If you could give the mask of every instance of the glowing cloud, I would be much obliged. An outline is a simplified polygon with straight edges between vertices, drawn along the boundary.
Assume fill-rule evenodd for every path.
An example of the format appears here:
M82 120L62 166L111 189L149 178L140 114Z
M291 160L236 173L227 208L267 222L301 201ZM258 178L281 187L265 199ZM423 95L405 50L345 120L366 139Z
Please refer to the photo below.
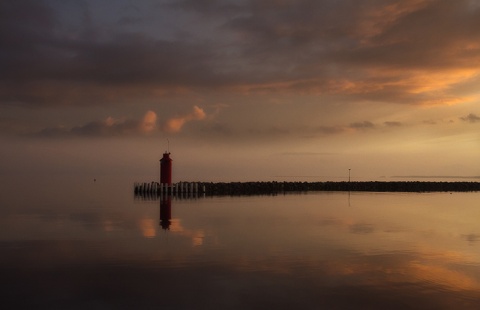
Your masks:
M139 125L139 130L143 133L148 133L152 132L155 128L156 127L157 115L156 113L150 110L144 115L144 116Z
M475 115L477 114L470 113L470 114L464 117L460 117L461 120L464 121L472 123L480 122L480 116Z
M171 133L179 132L187 122L195 120L202 120L206 118L206 114L203 109L199 108L198 106L194 106L192 111L188 114L172 118L168 120L167 121L164 126L164 130Z

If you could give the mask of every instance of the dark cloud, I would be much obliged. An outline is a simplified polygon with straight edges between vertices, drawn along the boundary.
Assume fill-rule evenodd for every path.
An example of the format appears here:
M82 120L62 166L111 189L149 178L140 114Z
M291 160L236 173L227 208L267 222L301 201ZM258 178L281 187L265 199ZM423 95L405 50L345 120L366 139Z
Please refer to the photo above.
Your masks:
M472 244L476 243L480 240L480 236L479 234L475 234L471 233L472 234L462 235L462 238Z
M250 14L243 14L229 20L224 26L242 38L239 48L244 66L256 76L279 84L268 83L268 87L279 90L302 91L347 95L350 100L368 100L415 104L437 105L461 102L465 98L452 94L452 84L456 87L471 80L479 69L471 66L479 61L480 48L477 43L480 30L480 9L471 6L470 1L432 1L428 0L386 1L282 1L264 0L244 4ZM253 87L262 87L262 80Z
M107 39L102 41L96 39L96 35L86 36L63 31L54 11L42 1L19 1L0 4L1 15L9 17L1 21L0 39L1 45L0 64L2 68L0 75L0 103L51 104L87 104L98 103L106 99L115 100L125 95L134 98L137 93L157 91L163 88L170 88L186 86L192 87L213 84L221 85L226 79L212 69L212 64L217 58L217 53L205 44L160 40L138 33L111 33ZM77 31L77 33L88 33L87 29Z
M89 122L83 125L70 128L64 126L48 127L43 129L34 135L44 137L59 137L82 136L92 137L111 136L116 136L135 135L152 133L156 129L157 123L157 117L156 113L152 111L148 111L141 120L127 119L116 119L109 117L102 121L95 121Z
M122 35L114 38L110 42L101 44L93 42L63 42L56 47L58 55L38 53L33 63L28 59L32 55L20 56L14 61L8 63L0 76L0 99L4 102L27 102L47 104L68 103L78 97L88 104L92 101L100 101L94 95L101 95L102 99L111 95L116 99L115 93L122 95L130 95L147 90L185 86L201 86L217 79L217 83L221 84L220 78L215 76L207 63L215 57L202 46L195 46L180 42L154 41L141 35ZM88 96L81 93L84 91L93 95Z
M115 17L98 15L104 21L95 21L86 1L83 16L77 23L67 21L68 11L80 9L46 0L20 0L0 3L0 67L0 104L48 105L99 104L126 101L136 99L153 100L156 96L179 90L226 89L253 92L309 92L342 96L350 100L368 100L416 104L440 104L462 102L463 97L455 94L455 88L469 82L480 70L474 65L480 61L480 10L469 1L409 0L282 1L272 0L247 1L187 0L158 5L145 1L127 10L109 10ZM149 28L135 27L163 17L167 13L174 17L169 31L164 23L156 32L154 25ZM465 91L472 91L473 83ZM150 21L142 12L148 12Z
M464 121L472 123L480 122L480 116L475 115L477 114L470 113L469 115L462 117L459 118L463 121Z
M241 12L246 11L245 8L238 4L233 1L211 0L182 0L178 1L175 1L168 4L166 6L176 9L197 12L202 14L216 16L220 15L224 16L225 14L229 15L231 14L235 15Z
M347 60L363 66L368 65L418 69L445 68L459 66L465 68L471 67L471 61L478 61L478 52L480 47L470 44L479 38L480 22L480 10L469 7L469 0L463 1L402 1L389 1L390 7L386 5L377 10L378 16L390 13L391 17L384 20L378 20L377 28L365 43L359 44L350 50L343 49L336 54L339 60Z
M385 124L384 125L388 127L399 127L403 125L401 122L391 121L387 121L383 123Z
M44 137L58 137L81 136L93 137L106 136L115 136L126 135L134 133L138 127L138 123L130 120L131 121L121 121L114 124L109 124L108 121L93 121L83 125L70 128L62 127L64 126L50 127L46 128L40 131L37 135Z
M348 126L351 128L356 129L373 129L375 126L372 122L368 121L364 121L362 122L358 122L352 123Z

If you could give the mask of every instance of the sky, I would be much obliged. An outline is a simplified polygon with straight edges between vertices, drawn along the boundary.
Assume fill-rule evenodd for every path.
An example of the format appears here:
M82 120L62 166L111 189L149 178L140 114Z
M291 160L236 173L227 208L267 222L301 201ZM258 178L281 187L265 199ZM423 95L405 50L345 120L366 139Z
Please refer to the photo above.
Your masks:
M106 175L139 177L147 181L158 179L159 159L168 150L173 160L173 181L346 181L350 172L352 180L373 180L414 179L419 176L480 178L480 1L472 0L220 0L8 0L0 2L0 171L1 177L70 175L95 178Z

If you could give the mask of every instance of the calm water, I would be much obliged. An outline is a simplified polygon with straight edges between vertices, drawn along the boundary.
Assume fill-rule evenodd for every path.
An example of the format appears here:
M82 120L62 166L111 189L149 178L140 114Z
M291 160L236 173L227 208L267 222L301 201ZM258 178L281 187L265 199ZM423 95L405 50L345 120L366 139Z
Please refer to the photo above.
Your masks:
M480 302L480 193L319 193L240 197L213 197L164 201L135 199L132 190L133 180L78 180L71 182L44 180L36 184L10 183L3 188L0 199L1 301L10 308L61 309L374 309L477 309Z

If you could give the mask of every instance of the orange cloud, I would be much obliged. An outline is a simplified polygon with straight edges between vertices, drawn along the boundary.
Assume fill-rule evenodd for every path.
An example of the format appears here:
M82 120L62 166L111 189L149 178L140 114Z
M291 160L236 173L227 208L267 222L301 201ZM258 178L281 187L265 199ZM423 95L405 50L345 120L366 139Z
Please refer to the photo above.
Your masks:
M144 115L144 116L139 125L139 130L144 133L148 133L152 132L155 128L156 127L157 115L156 113L150 110Z
M404 16L416 11L424 7L428 4L428 1L422 0L408 0L391 4L387 4L378 8L374 7L371 11L364 13L368 18L363 19L360 21L356 31L360 38L363 38L361 43L369 43L370 39L381 34L386 29L396 22L396 21Z
M455 69L451 70L446 70L438 72L412 72L412 75L405 82L411 85L410 93L422 93L443 90L447 89L456 84L464 82L474 77L479 73L479 69Z
M175 133L180 131L187 122L195 120L202 120L206 118L206 114L203 109L197 106L194 106L192 111L188 114L172 118L168 120L167 121L164 126L164 130L171 133Z

